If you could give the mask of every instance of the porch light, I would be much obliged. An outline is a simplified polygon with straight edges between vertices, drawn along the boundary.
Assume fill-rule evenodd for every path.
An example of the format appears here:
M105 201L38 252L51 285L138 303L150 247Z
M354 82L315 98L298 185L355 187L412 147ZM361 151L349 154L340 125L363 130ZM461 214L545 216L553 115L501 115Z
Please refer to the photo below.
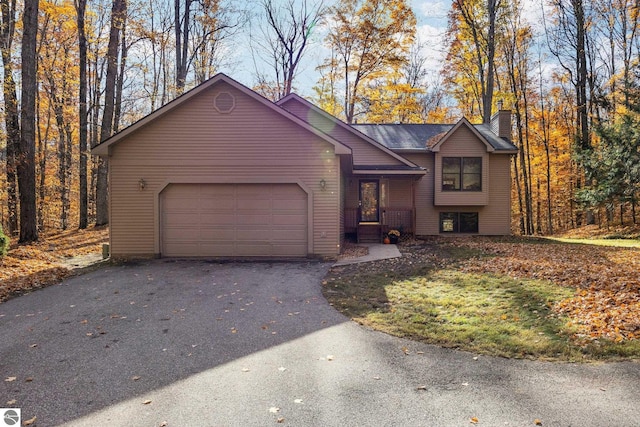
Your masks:
M327 183L326 183L325 179L321 179L319 183L320 187L321 190L324 191L326 190Z
M146 185L146 181L142 178L138 181L139 190L141 191L145 189Z

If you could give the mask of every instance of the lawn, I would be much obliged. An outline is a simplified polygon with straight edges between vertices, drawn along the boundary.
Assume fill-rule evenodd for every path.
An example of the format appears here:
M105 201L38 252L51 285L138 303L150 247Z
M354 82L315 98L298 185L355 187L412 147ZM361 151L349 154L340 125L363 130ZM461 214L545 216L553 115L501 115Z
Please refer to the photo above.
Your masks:
M355 320L372 328L403 337L484 354L508 357L574 361L583 361L640 358L640 248L627 248L568 243L534 238L491 238L475 237L404 242L399 247L404 256L399 259L333 268L324 282L324 295L338 309Z

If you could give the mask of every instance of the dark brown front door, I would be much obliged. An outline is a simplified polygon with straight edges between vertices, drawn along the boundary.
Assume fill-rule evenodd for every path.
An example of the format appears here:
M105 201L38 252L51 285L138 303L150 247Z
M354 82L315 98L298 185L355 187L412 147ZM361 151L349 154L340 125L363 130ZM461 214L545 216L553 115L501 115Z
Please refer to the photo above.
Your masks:
M359 195L360 199L360 222L379 222L379 180L362 180L360 183Z

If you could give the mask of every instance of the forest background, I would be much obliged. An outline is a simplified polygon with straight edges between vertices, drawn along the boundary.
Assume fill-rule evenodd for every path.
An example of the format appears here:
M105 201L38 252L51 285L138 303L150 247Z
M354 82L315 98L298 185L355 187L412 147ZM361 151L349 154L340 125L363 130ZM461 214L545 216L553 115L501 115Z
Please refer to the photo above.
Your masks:
M106 225L108 220L106 163L90 155L91 147L221 71L274 101L294 90L347 123L451 123L464 116L473 122L487 122L500 106L513 110L513 140L520 150L513 160L513 231L522 234L553 234L592 222L602 226L636 224L640 182L640 40L638 34L639 0L454 0L446 2L391 0L248 0L244 3L231 0L51 0L1 0L0 44L3 70L0 152L0 223L6 235L23 242L37 241L39 233Z

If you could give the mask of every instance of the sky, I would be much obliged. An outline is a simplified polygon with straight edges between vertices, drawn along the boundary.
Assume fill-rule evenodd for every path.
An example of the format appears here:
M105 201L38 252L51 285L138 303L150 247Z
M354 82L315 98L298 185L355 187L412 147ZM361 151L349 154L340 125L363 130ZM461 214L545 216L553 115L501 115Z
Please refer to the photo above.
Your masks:
M417 20L417 30L418 40L425 45L423 56L427 58L426 66L432 81L436 79L439 73L446 54L446 48L444 44L444 37L447 26L447 16L451 6L452 0L409 0ZM312 87L316 84L319 77L316 67L322 63L329 54L329 50L323 47L324 34L319 34L314 43L309 48L305 54L302 66L295 82L295 89L298 94L304 96L310 96L314 95ZM223 70L245 85L252 86L255 82L255 64L260 64L259 58L256 63L248 48L236 49L237 63L228 70ZM524 0L525 15L535 25L541 25L541 5L544 0ZM242 45L249 46L248 33Z
M451 4L451 0L447 1L436 0L432 1L418 0L409 0L417 20L417 29L419 40L428 47L424 53L428 60L426 66L432 74L439 73L441 64L445 54L443 39L447 24L447 14ZM316 67L322 63L329 54L328 50L322 46L324 35L319 35L314 42L306 52L303 60L303 64L295 83L297 93L303 96L313 96L313 88L319 77ZM227 70L223 70L244 84L253 86L255 78L255 70L254 59L246 48L242 48L235 51L236 63ZM243 46L249 46L248 34L246 34L247 41L241 42Z

